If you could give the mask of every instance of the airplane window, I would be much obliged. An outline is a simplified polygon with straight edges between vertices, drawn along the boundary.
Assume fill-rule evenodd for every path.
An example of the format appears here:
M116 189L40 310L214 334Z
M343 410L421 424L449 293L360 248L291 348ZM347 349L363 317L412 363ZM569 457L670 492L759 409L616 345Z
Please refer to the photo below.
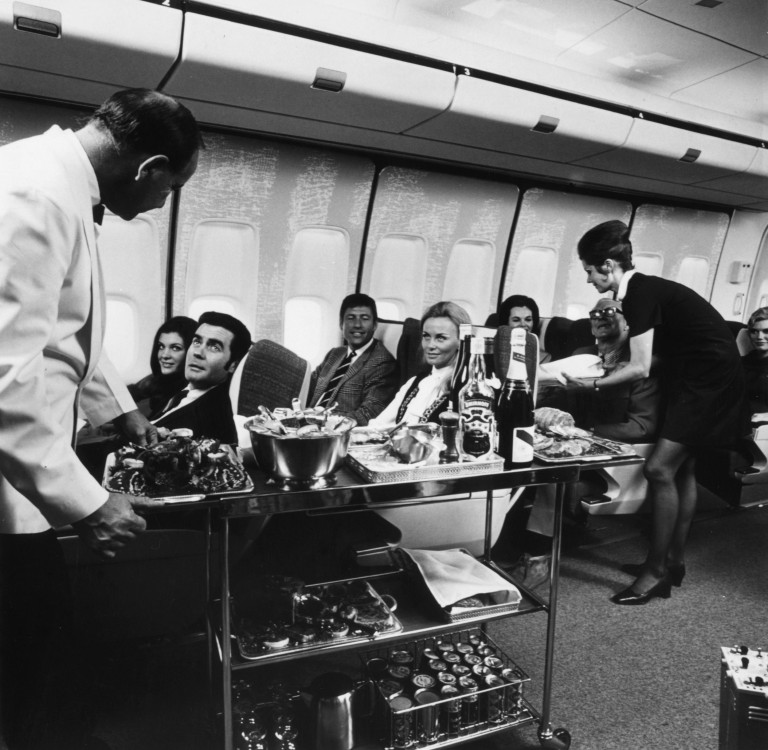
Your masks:
M401 321L406 317L420 317L425 307L442 299L449 298L472 308L479 322L484 322L484 313L495 307L504 255L494 249L506 247L519 195L518 187L509 184L403 167L385 167L380 173L373 202L360 290L370 293L380 304L389 304L387 316Z
M330 303L330 313L323 318L321 344L327 349L338 342L338 305L345 294L355 290L375 168L371 158L253 136L206 132L207 147L200 155L198 171L181 192L173 274L173 311L183 312L198 295L235 298L254 340L266 339L285 344L286 331L303 324L303 314L286 321L294 299L324 298ZM187 295L188 273L194 273L200 286ZM205 248L204 268L195 271L200 244ZM201 239L200 221L209 222Z
M234 315L240 319L252 330L258 296L259 244L259 230L250 223L224 219L213 219L198 222L193 229L190 250L187 263L186 299L189 313L193 318L207 309L214 309Z
M708 292L707 285L710 266L709 262L706 258L688 257L681 262L677 275L674 280L682 284L685 284L699 294L705 296Z
M136 323L138 319L136 306L128 299L121 299L108 296L106 302L106 313L109 324L105 332L104 343L104 349L115 368L121 373L129 371L136 362L139 336ZM144 366L148 367L149 356L148 355ZM151 347L151 338L149 343Z
M286 346L315 365L319 363L326 352L340 343L338 317L339 304L349 291L350 241L349 233L345 229L329 226L308 226L297 231L289 254L285 274L283 341Z
M518 290L525 289L524 294L534 299L541 310L548 310L552 309L555 290L552 280L557 277L557 254L554 249L547 247L532 247L523 248L517 257L510 277L509 288ZM503 324L508 321L498 321Z
M694 289L707 299L711 295L718 259L722 250L729 223L728 215L723 212L648 204L643 204L637 208L632 227L631 236L634 254L639 258L646 256L658 257L664 264L649 272L669 279L676 280Z
M157 328L163 319L166 269L165 236L168 230L169 211L164 210L138 216L132 222L126 222L110 214L105 215L99 238L100 254L103 270L105 292L108 302L105 336L114 355L110 358L125 382L135 382L148 373L151 346Z
M631 216L630 202L537 188L528 190L524 194L510 254L502 298L514 294L525 294L536 299L542 317L558 316L583 317L598 297L594 288L586 283L584 270L576 251L578 240L590 228L604 221L619 219L628 223Z
M424 292L427 258L427 240L422 236L395 233L382 236L374 256L370 282L369 293L376 301L382 317L399 320L409 316L420 317L424 304ZM386 316L381 312L382 308L388 312Z
M397 303L390 301L377 299L377 306L378 316L380 319L395 320L401 320L403 316L400 307Z
M314 368L319 365L327 351L333 346L340 345L340 336L336 327L337 334L332 342L327 346L325 324L334 313L327 301L319 298L305 298L295 297L287 302L285 308L284 346L308 360Z
M490 305L493 296L492 281L495 253L495 246L492 242L463 239L455 243L452 249L446 272L442 299L451 300L464 307L473 321L484 322L491 310Z
M644 274L661 276L663 269L663 259L661 255L655 254L647 254L635 252L633 246L633 260L635 269Z

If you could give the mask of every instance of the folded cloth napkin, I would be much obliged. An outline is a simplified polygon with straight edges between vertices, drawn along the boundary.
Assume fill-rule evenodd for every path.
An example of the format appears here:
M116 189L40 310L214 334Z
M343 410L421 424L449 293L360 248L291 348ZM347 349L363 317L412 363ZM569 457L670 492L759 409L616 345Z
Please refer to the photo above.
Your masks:
M556 379L564 385L566 382L564 373L576 378L593 378L602 376L604 374L603 365L599 356L590 354L579 354L540 365L540 370L551 378Z
M518 604L522 596L515 586L477 560L465 549L456 548L444 550L430 550L402 549L401 551L418 571L439 606L444 609L448 609L468 598L481 596L488 604Z

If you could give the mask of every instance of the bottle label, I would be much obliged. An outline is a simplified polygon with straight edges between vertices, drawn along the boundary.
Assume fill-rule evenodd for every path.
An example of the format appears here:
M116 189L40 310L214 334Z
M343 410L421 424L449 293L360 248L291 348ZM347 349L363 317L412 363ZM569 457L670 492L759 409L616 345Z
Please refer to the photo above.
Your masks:
M534 426L528 427L519 427L513 428L512 437L512 444L511 459L513 464L532 462L533 457Z
M495 421L491 400L475 398L466 400L461 415L461 453L464 460L476 461L485 459L492 456L495 443Z

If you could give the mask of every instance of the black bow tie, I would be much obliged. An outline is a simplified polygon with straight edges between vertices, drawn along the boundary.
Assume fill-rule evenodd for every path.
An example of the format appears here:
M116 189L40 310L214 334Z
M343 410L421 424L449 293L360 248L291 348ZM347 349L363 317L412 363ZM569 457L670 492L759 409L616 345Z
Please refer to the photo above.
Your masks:
M104 204L98 204L93 206L93 220L95 224L101 225L104 216L105 208Z

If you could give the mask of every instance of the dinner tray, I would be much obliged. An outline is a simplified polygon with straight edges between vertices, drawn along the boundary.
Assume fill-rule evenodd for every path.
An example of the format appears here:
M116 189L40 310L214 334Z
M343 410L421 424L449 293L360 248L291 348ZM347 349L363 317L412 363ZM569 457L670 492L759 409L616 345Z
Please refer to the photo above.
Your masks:
M270 603L257 600L247 602L232 598L232 630L241 658L250 661L265 659L279 655L311 651L322 651L333 647L372 640L394 635L403 630L403 626L383 599L368 581L357 579L350 581L303 586L303 596L322 596L332 587L342 590L341 599L348 593L352 603L369 616L373 613L379 623L374 627L357 627L351 622L348 632L343 635L333 634L332 624L337 618L332 618L325 624L301 624L296 617L293 623L285 620L293 618L285 609L270 611ZM282 644L275 631L285 640L287 635L287 643ZM308 641L300 641L309 634L313 638Z
M494 458L486 461L427 465L419 466L395 463L388 464L374 459L368 460L348 453L346 458L348 466L354 471L368 481L373 483L405 481L436 480L461 476L494 473L502 471L504 467L504 461L501 457L494 454Z
M222 444L219 449L227 453L227 468L232 475L232 480L218 487L203 491L192 483L172 490L155 488L147 485L140 469L123 469L116 472L115 467L117 460L116 453L112 452L106 458L102 486L109 491L146 496L156 500L187 502L201 500L209 496L219 496L247 492L253 490L254 485L235 449L230 445Z
M639 456L634 450L631 445L593 436L588 437L581 437L577 439L588 441L592 446L588 454L551 457L534 449L534 456L539 462L551 464L582 462L602 462L615 459L635 458ZM568 438L556 438L554 443L567 441Z

